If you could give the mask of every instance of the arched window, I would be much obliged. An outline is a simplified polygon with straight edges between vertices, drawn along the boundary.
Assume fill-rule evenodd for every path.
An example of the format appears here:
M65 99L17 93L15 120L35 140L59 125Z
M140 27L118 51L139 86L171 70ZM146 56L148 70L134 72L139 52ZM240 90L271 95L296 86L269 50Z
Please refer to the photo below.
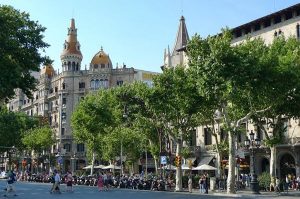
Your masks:
M98 78L95 82L95 88L98 89L99 89L99 82Z
M96 64L94 64L94 69L98 69L98 65Z
M66 89L66 83L64 83L66 82L62 83L62 89Z
M68 70L71 70L71 62L69 60L68 65Z
M104 83L104 88L108 88L109 84L108 86L108 79L105 79L103 83Z
M75 62L72 62L72 71L76 70L75 69Z
M100 87L103 88L104 87L103 80L104 79L100 79Z
M94 89L95 87L95 81L93 80L91 80L90 85L91 89Z

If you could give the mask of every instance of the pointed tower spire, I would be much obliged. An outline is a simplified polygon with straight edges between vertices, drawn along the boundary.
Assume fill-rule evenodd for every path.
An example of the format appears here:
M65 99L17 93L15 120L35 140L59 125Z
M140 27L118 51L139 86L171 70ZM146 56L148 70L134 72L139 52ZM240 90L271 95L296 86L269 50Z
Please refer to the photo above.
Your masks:
M177 50L181 49L186 46L189 40L189 36L187 30L185 22L185 18L182 16L181 15L179 27L177 33L176 41L172 52L172 56L176 55L177 51Z
M75 71L79 71L82 59L83 58L80 49L80 45L77 39L77 30L75 26L75 21L73 17L71 20L70 26L68 29L67 39L65 41L63 51L61 54L61 59L62 63L63 71L71 71L69 70ZM71 63L71 67L70 65Z

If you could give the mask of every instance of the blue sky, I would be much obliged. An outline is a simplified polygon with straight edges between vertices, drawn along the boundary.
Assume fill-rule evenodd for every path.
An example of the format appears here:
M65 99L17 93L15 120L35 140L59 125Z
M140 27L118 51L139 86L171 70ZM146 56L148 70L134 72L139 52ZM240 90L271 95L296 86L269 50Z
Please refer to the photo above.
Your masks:
M39 21L39 23L47 28L45 32L45 41L51 45L46 52L49 57L54 61L53 66L61 71L60 55L70 22L70 18L75 18L76 26L78 30L78 39L81 45L81 50L83 55L82 70L86 64L88 66L92 58L100 49L103 46L104 51L110 55L113 65L125 63L129 67L134 67L138 69L160 72L160 67L163 63L163 53L165 48L169 45L172 50L181 14L185 16L187 26L190 37L197 33L204 37L208 35L213 35L219 32L221 28L226 27L232 28L290 6L300 2L297 0L197 0L0 0L0 4L5 4L10 5L22 11L28 12L32 20Z

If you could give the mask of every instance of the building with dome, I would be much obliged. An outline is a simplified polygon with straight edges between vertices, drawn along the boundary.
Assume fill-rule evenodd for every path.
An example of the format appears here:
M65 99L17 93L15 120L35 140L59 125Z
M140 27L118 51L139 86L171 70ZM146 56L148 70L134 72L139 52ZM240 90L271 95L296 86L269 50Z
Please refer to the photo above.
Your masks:
M71 115L77 105L88 93L96 91L100 89L104 89L122 85L125 83L131 83L135 81L143 81L151 85L153 76L159 74L154 72L139 70L132 67L128 67L124 64L120 67L113 67L112 62L109 56L102 47L93 57L88 67L83 70L81 64L83 56L80 49L80 44L77 38L77 30L75 26L75 20L71 18L71 23L68 29L67 39L65 40L60 58L61 58L61 73L54 70L53 66L49 65L43 66L39 73L32 73L38 80L37 90L33 94L34 98L30 99L19 90L16 90L16 97L10 101L8 105L9 110L14 111L22 111L31 116L43 116L49 119L50 124L56 134L57 142L49 152L61 157L60 161L62 165L63 171L70 170L74 171L87 165L86 158L86 146L83 144L78 144L73 141L72 130L70 124Z

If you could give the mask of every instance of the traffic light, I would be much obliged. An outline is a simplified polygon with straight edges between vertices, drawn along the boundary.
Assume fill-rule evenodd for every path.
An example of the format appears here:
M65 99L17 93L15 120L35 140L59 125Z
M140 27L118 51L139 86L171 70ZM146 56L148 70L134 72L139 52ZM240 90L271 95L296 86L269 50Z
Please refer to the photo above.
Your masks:
M181 166L181 157L180 156L176 156L175 159L175 166L177 167Z

